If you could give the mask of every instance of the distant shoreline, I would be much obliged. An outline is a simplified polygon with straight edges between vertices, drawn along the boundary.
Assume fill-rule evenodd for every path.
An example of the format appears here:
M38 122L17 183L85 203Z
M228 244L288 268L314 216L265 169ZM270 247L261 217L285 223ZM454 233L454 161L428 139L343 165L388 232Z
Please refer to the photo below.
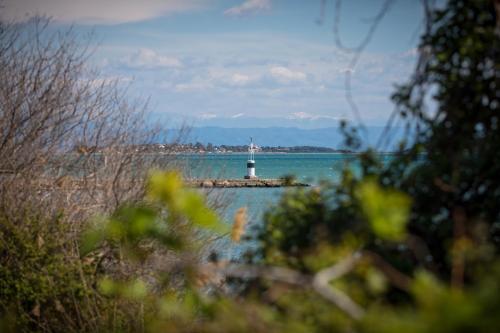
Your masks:
M199 142L195 144L190 143L186 144L156 144L138 145L134 146L135 149L142 152L153 153L159 153L166 152L166 153L213 154L248 153L248 145L215 145L209 144L205 145ZM336 149L327 147L311 146L293 146L289 147L279 146L263 146L258 148L257 152L262 154L267 153L285 154L302 153L323 153L354 154L359 154L357 152L345 149Z
M202 144L199 143L195 144L149 144L131 145L127 147L137 153L155 154L178 155L186 154L193 155L235 155L248 153L248 146L230 146L226 145L216 146L209 145L205 146ZM283 146L274 147L264 146L255 151L259 154L327 154L350 155L359 155L364 153L364 151L353 151L345 149L337 149L325 147L307 146L303 146L281 147ZM73 150L80 153L83 152L104 152L100 149L94 150L84 146L76 146ZM383 155L396 155L402 152L386 152L376 152L376 154Z
M360 155L364 152L258 152L258 155L295 155L299 154L322 155ZM225 152L221 153L207 152L175 152L174 155L197 155L201 156L208 155L246 155L246 152ZM394 155L401 154L398 152L376 152L376 154L381 155Z
M261 155L282 155L305 154L313 154L318 155L323 154L327 154L350 155L358 155L362 153L358 152L260 152L259 150L258 154ZM179 155L183 154L196 155L245 155L248 153L246 152L175 152L175 154Z

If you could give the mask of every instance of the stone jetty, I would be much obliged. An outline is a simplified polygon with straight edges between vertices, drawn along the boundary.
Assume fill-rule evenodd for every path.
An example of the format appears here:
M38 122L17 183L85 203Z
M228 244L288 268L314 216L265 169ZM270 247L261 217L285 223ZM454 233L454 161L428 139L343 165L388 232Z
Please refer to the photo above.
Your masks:
M185 181L186 184L191 187L212 188L242 188L265 187L305 187L310 186L309 184L292 181L285 179L190 179Z

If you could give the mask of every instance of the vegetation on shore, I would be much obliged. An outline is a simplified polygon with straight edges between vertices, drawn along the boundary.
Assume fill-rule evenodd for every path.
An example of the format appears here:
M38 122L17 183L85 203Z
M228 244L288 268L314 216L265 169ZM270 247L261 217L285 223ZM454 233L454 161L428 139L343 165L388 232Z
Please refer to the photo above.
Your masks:
M197 141L197 143L193 143L157 144L140 145L131 147L137 151L151 153L161 153L165 152L186 153L244 153L248 152L248 145L214 145L208 142L207 146ZM299 146L285 147L279 146L275 147L267 146L259 147L258 151L264 153L353 153L353 151L346 149L337 149L325 147L309 146Z

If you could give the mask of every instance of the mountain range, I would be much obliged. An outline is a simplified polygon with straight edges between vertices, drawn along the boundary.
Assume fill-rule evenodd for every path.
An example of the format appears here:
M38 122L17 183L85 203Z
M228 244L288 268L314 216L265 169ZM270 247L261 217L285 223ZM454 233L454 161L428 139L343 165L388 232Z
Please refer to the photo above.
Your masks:
M192 127L183 140L186 143L194 143L199 142L205 144L211 143L215 145L245 145L249 143L251 137L258 146L288 147L297 146L307 146L326 147L339 149L346 148L343 144L344 138L339 127L333 127L310 129L291 127L241 128L215 127ZM375 145L385 128L381 126L372 126L366 128L366 134L361 135L367 145ZM402 138L402 130L398 128L393 130L392 138L394 143ZM170 133L175 135L175 129Z

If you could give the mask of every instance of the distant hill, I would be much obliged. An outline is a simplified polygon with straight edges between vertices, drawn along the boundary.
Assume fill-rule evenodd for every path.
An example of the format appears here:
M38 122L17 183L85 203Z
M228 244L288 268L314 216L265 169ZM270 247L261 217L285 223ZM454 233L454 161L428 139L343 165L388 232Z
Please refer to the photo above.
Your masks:
M275 147L280 146L286 147L299 146L307 146L326 147L338 149L342 148L343 137L338 127L321 128L317 129L308 129L281 127L255 128L236 128L214 127L193 127L184 142L193 143L199 142L205 144L211 143L215 145L247 145L251 136L255 143L260 146L271 146ZM367 127L369 144L375 144L383 131L384 127ZM396 134L394 138L399 137Z

